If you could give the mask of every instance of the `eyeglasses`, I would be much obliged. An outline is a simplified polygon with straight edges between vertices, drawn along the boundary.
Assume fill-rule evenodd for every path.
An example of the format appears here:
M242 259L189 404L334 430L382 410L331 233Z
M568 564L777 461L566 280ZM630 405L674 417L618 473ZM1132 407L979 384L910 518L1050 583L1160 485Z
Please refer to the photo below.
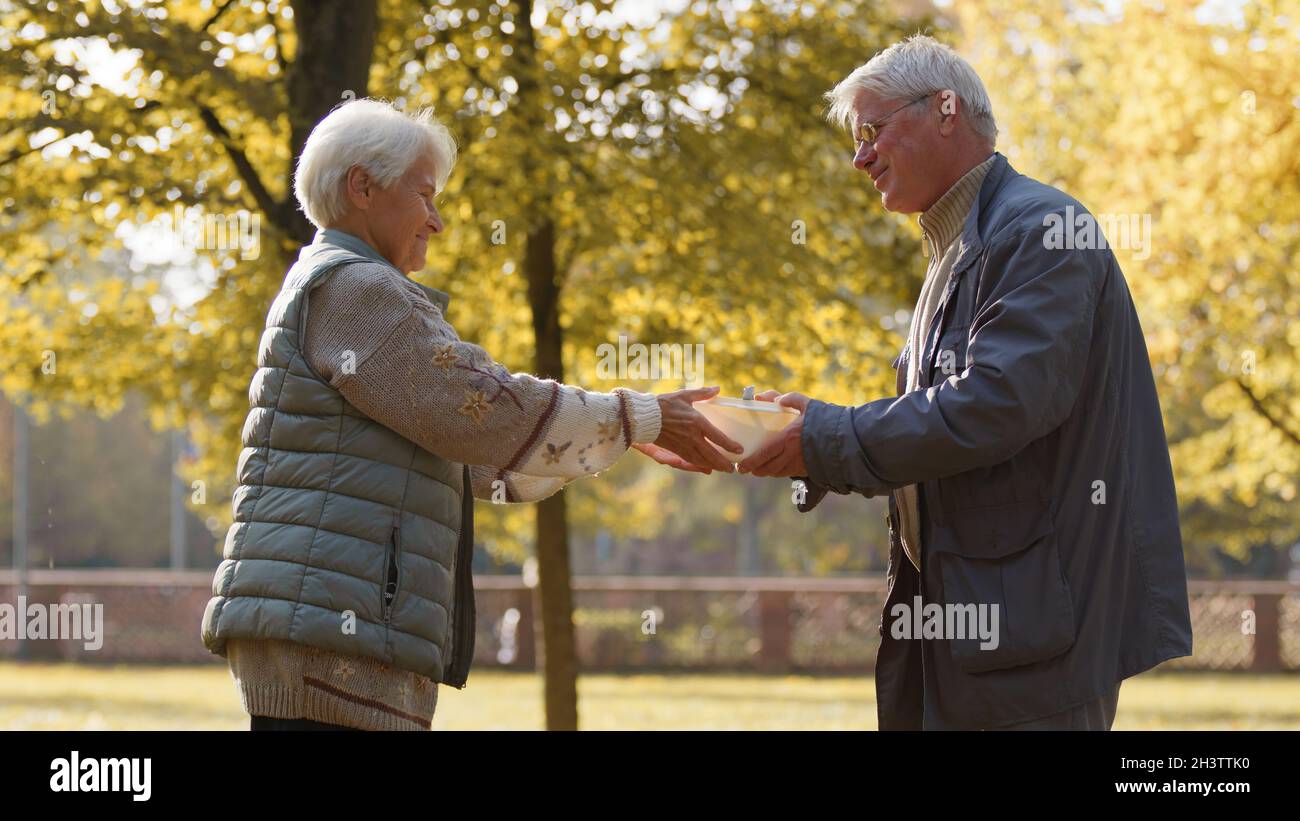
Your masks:
M929 97L936 92L929 92L906 103L873 122L866 122L855 125L853 131L855 142L855 149L860 151L864 143L869 143L873 145L878 137L880 127L884 125L886 121L896 113Z

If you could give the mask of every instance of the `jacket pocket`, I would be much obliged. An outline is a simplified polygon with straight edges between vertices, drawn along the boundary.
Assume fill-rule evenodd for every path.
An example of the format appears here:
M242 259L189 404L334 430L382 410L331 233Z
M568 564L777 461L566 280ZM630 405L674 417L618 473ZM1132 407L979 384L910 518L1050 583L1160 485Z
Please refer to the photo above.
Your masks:
M905 344L903 349L891 363L891 368L895 370L895 377L896 395L902 396L906 391L906 384L907 370L906 361L909 354L909 344Z
M400 585L401 574L400 569L400 527L394 524L385 552L385 579L383 587L383 606L382 610L385 623L390 623L392 619L392 614L397 598Z
M966 369L967 361L968 327L962 326L945 329L937 342L929 377L929 385L933 386L941 384L950 377L961 374Z
M888 535L888 559L885 604L881 609L881 614L878 624L878 632L883 638L885 634L885 614L897 577L900 548L897 542L898 537L894 522L894 503L892 492L887 500L884 518Z
M946 633L951 653L957 667L967 673L986 672L1044 661L1063 653L1075 643L1076 635L1072 598L1061 568L1057 538L1048 504L1034 502L965 510L950 516L950 522L934 545L941 572Z
M977 468L926 483L927 502L934 501L928 509L935 518L960 530L964 539L1004 538L1033 525L1032 519L1038 513L1022 511L1018 508L1047 508L1050 504L1050 475L1042 465L1040 443L1035 441L1004 462ZM1000 519L997 511L1005 511L1008 515ZM982 516L981 511L989 511L989 516Z

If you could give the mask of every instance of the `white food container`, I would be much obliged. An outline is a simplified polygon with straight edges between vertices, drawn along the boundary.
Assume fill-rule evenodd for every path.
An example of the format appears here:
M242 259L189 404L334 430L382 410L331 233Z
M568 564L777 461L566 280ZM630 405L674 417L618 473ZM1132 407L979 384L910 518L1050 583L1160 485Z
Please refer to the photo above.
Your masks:
M749 457L778 432L784 429L800 414L797 410L780 406L772 402L718 396L693 403L694 407L725 434L745 448L740 456L730 452L715 444L715 448L727 459L738 463Z

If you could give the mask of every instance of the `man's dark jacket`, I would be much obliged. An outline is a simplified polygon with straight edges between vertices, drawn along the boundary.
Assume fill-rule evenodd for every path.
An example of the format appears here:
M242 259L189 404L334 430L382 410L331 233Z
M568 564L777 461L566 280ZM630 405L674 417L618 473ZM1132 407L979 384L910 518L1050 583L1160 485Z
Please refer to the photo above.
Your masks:
M888 594L881 622L882 645L876 664L880 729L989 728L1050 715L1099 696L1123 679L1193 650L1176 495L1160 409L1142 330L1124 277L1111 249L1060 241L1059 228L1074 233L1091 214L1062 192L1019 174L998 153L963 227L951 279L922 346L919 389L904 392L909 349L897 359L899 396L849 408L812 400L805 413L802 442L811 493L800 509L809 510L829 491L877 496L911 483L919 483L922 552L920 585L901 547L897 509L890 493ZM922 710L920 639L894 638L895 604L911 606L918 591L927 603L998 604L999 644L982 650L978 638L925 640L925 706Z

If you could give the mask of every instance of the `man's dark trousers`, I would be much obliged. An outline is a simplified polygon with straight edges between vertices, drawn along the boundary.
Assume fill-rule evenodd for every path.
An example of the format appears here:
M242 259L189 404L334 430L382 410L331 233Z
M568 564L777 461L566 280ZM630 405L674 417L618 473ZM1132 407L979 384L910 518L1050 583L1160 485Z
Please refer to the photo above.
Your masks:
M879 724L881 730L923 730L925 687L934 685L924 677L922 639L896 639L891 636L889 614L895 602L906 602L910 608L915 596L921 595L923 601L931 601L921 590L920 575L905 556L900 556L898 573L893 590L885 606L884 633L878 654L875 673ZM1053 715L990 729L1005 730L1111 730L1116 715L1120 681L1110 693Z

